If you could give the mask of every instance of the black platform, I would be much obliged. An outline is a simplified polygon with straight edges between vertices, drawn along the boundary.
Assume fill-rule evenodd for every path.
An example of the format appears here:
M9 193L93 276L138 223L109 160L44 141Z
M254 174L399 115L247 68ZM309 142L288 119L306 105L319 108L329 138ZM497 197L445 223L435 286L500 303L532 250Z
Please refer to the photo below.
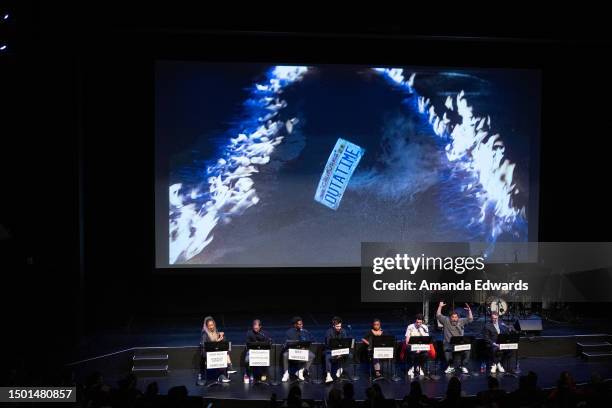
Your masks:
M231 355L234 366L239 371L232 375L232 383L205 388L196 384L200 363L199 346L167 347L144 347L130 348L80 361L71 364L80 378L94 371L102 372L107 382L111 383L131 372L133 367L137 366L134 356L149 355L160 370L137 372L141 388L156 380L162 394L173 386L186 385L190 395L222 399L268 400L274 392L280 400L286 397L290 386L287 382L274 386L244 384L242 380L244 345L233 345ZM523 375L532 370L538 374L540 388L553 387L562 371L569 371L578 383L588 382L595 371L605 379L612 379L612 360L591 361L581 356L582 344L609 341L610 335L592 335L523 337L520 342L519 367ZM477 353L471 362L471 375L459 375L466 395L472 395L486 388L487 372L483 375L479 371L481 361ZM401 376L401 381L393 382L389 374L386 381L379 381L386 398L401 399L408 393L410 379L405 376L405 364L397 363L395 372ZM420 379L424 392L431 397L443 397L450 376L443 374L444 364L440 359L430 364L433 371L440 376L437 380ZM355 384L356 400L364 399L366 388L371 384L368 374L368 366L357 357L354 366L359 377ZM342 384L327 385L305 382L299 383L305 399L323 400L331 388ZM518 377L507 374L497 374L501 387L508 392L518 387ZM312 375L323 379L323 365L319 355L311 369ZM271 380L281 381L281 369L271 370ZM163 370L159 365L161 357L167 357L167 370ZM314 349L321 348L319 343Z

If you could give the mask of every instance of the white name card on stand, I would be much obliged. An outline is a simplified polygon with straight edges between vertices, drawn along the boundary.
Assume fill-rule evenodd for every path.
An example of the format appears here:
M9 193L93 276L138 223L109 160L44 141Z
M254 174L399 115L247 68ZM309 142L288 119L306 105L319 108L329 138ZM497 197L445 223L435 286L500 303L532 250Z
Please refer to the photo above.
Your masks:
M288 359L290 360L307 362L308 360L309 354L309 350L289 348Z
M429 351L430 349L430 345L428 344L411 344L411 351Z
M346 355L350 354L349 353L349 348L342 348L338 349L332 349L331 351L331 355L332 357L336 357Z
M212 369L227 368L227 351L213 351L211 352L206 352L207 365L206 366L207 369Z
M270 350L266 349L261 350L255 349L249 349L249 366L254 367L258 366L261 367L266 367L270 366Z
M461 344L457 345L454 345L453 351L457 352L460 351L464 351L471 350L471 344Z
M499 350L517 350L518 348L518 343L507 343L503 344L499 344Z
M378 359L392 359L394 355L394 348L392 347L375 347L373 350L373 358Z

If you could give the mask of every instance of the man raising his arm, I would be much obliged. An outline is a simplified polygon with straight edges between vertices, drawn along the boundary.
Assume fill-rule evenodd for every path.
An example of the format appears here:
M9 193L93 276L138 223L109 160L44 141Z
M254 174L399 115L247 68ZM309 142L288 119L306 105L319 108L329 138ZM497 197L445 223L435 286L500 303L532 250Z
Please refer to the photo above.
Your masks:
M442 314L442 308L447 305L442 301L440 301L436 314L437 321L443 326L444 341L443 342L446 358L448 365L444 373L450 374L459 369L465 374L469 372L465 365L469 360L470 352L469 350L454 352L451 342L451 338L455 336L464 336L464 326L473 321L473 317L471 309L467 302L465 308L468 313L468 318L459 318L458 314L453 310L448 317Z

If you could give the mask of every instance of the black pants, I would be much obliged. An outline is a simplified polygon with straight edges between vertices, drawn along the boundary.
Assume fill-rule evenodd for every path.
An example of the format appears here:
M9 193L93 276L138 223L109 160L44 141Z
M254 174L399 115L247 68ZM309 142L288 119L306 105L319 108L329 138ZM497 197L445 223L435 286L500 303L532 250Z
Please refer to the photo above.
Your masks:
M249 364L249 354L247 349L247 352L245 356L245 361L246 373L249 375L257 376L268 375L268 371L269 367L263 366L259 366L251 367Z
M511 359L513 354L513 350L499 350L499 348L495 346L491 345L489 349L490 361L491 364L496 364L501 363L503 367L507 367Z
M352 354L350 351L348 355L344 355L337 358L332 358L330 350L325 350L325 362L326 372L332 374L332 365L336 364L340 368L344 368L345 362L350 362L352 358Z
M374 359L373 356L373 351L374 350L370 349L368 351L368 359L370 363L371 367L375 372L377 371L381 371L381 360L379 359Z
M425 364L425 363L428 357L428 353L424 351L418 352L409 351L407 355L407 361L411 366L412 367L419 367L424 370Z
M455 368L464 367L469 362L470 354L469 350L464 351L454 352L452 348L452 344L445 347L445 355L448 365Z

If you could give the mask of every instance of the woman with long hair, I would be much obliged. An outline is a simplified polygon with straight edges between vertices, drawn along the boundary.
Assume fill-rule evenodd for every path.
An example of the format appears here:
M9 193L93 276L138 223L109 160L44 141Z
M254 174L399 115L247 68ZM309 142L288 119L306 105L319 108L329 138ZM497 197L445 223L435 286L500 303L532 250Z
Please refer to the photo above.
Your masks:
M206 316L203 323L201 335L201 342L203 346L207 342L219 342L225 340L224 332L218 331L217 327L216 322L212 316ZM229 353L228 351L227 358L227 373L230 374L237 372L233 369ZM225 376L222 376L222 381L224 382L229 381Z

